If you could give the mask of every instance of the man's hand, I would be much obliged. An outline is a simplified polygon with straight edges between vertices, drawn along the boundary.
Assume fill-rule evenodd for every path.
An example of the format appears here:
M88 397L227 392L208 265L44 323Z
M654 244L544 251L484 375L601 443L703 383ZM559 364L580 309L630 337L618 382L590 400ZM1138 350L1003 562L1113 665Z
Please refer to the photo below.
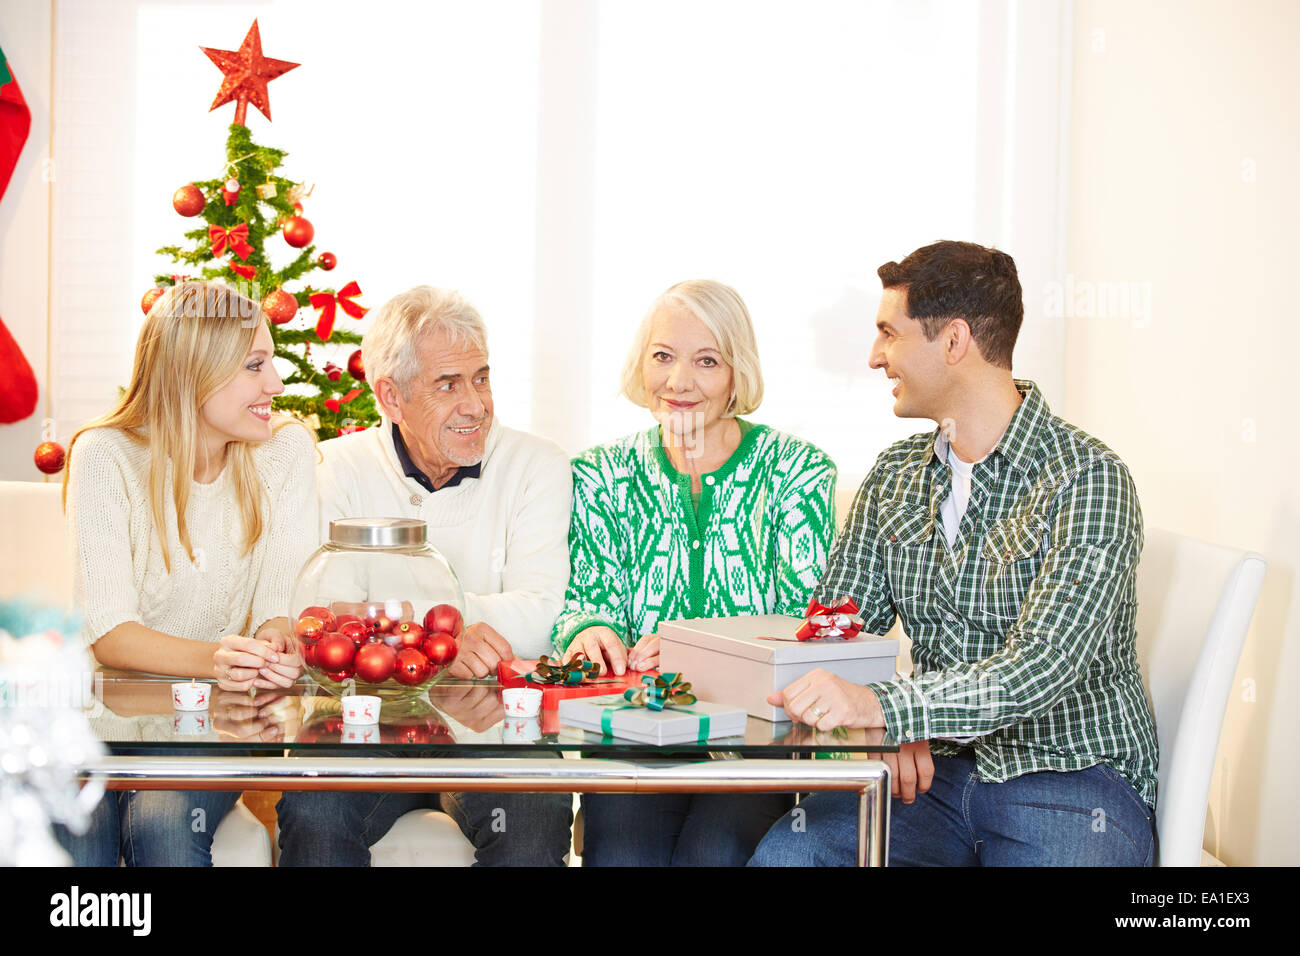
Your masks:
M775 706L783 706L790 719L823 730L830 730L836 727L861 728L884 727L883 713L875 694L869 688L853 684L822 669L818 668L797 679L783 690L768 695L767 702Z
M927 793L933 780L934 768L928 741L901 744L898 754L882 753L877 756L889 766L891 777L891 795L902 799L903 803L908 804L913 803L917 795Z
M660 636L655 633L645 635L635 644L628 655L627 665L629 670L645 671L657 668L659 663Z
M460 685L448 684L439 687L436 697L437 708L473 732L482 732L504 719L505 715L495 688L489 686L464 684Z
M583 652L588 660L601 664L603 670L620 677L625 673L628 663L628 654L627 649L617 634L610 627L600 626L591 626L579 632L564 652L563 661L566 662L579 652Z
M514 659L515 655L508 641L488 624L480 621L465 628L459 640L457 657L448 670L450 676L460 678L479 678L495 675L498 662Z

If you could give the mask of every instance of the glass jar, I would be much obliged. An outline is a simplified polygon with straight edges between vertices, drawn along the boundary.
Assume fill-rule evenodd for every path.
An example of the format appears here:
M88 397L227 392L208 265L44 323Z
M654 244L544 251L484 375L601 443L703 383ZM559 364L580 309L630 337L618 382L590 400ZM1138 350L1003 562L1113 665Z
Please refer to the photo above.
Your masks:
M448 562L426 541L426 523L415 519L349 518L330 522L330 539L305 564L296 581L291 602L295 638L307 672L322 688L334 694L352 693L347 684L355 681L355 693L370 694L389 700L420 695L440 679L455 657L463 628L464 594Z

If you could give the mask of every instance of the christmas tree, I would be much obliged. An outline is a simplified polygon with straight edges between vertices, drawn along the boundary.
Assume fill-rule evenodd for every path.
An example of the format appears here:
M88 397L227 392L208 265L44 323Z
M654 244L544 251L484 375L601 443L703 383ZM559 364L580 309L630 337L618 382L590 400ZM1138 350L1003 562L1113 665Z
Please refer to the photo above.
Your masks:
M337 290L303 283L313 272L333 270L338 261L330 251L315 257L314 227L302 214L303 187L278 174L287 152L255 143L244 120L250 102L271 120L266 83L299 64L263 57L256 19L238 51L203 49L226 76L211 109L235 101L237 110L226 142L226 161L221 176L184 185L173 195L173 206L181 216L201 218L203 224L185 233L188 244L164 246L157 252L199 272L186 275L160 273L141 303L146 312L165 287L186 278L221 279L260 299L270 324L276 355L294 367L283 379L288 390L274 400L276 408L302 418L323 440L367 427L379 421L373 394L367 383L359 348L344 359L340 350L360 344L361 334L336 325L340 313L357 320L368 311L354 300L362 292L354 280ZM299 252L286 264L277 269L268 253L283 243ZM313 345L322 351L327 343L343 364L328 361L318 367L312 357ZM316 309L315 321L295 321L300 308Z

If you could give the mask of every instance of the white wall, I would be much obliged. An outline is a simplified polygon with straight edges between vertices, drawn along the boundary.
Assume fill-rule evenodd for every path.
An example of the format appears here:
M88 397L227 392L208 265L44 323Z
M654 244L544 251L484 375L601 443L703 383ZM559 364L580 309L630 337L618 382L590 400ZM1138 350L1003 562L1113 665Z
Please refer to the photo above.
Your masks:
M1079 0L1076 8L1068 263L1077 315L1068 319L1067 417L1114 447L1133 470L1148 525L1262 553L1269 561L1268 575L1228 709L1211 799L1206 847L1230 865L1300 864L1300 820L1292 803L1300 780L1293 739L1300 718L1300 606L1295 598L1295 574L1300 561L1300 498L1295 477L1300 460L1290 422L1296 401L1292 357L1300 211L1298 115L1300 7L1288 0L1153 2ZM1125 319L1120 298L1107 310L1086 307L1085 282L1136 292Z

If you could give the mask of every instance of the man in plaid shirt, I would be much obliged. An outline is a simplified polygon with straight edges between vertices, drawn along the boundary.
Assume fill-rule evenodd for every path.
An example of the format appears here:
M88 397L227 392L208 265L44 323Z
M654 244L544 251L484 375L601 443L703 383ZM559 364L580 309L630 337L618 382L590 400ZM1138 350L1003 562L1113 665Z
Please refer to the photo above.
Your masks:
M769 698L794 720L819 727L884 728L902 747L894 759L889 862L894 865L1152 865L1158 743L1137 665L1135 575L1143 539L1140 507L1128 469L1106 445L1052 415L1035 385L1012 378L1011 355L1023 316L1022 290L1010 255L969 243L937 242L878 269L884 287L870 363L893 381L896 416L933 419L940 427L892 445L882 454L861 487L814 598L827 606L849 596L859 605L869 633L884 633L898 614L912 642L913 675L862 687L817 669ZM856 857L857 795L825 792L812 797L772 828L753 859L759 865L851 865Z

